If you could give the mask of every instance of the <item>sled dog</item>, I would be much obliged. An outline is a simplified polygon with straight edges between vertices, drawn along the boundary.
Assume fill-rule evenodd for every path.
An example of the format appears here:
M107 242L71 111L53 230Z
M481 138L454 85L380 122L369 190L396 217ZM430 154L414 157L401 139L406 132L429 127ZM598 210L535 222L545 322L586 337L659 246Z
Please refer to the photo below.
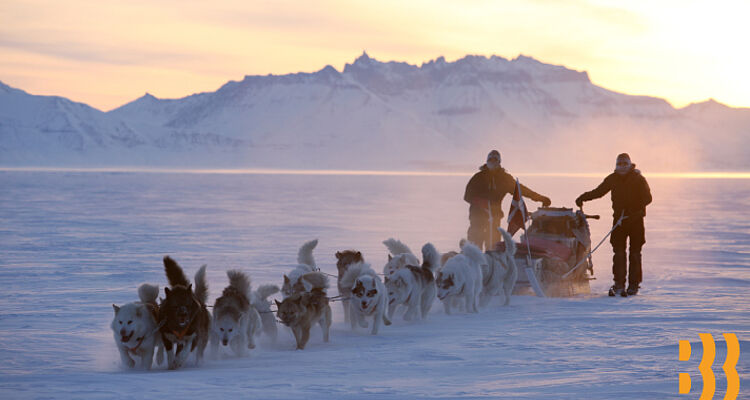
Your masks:
M342 284L342 280L350 265L358 262L363 263L364 259L361 252L353 250L342 251L336 252L338 276L337 277L338 294L342 299L341 301L343 306L345 322L349 322L349 309L351 293L351 287Z
M480 249L470 242L466 242L462 249L462 253L450 258L438 273L436 278L437 292L437 296L443 303L446 314L450 314L451 308L455 301L463 299L466 311L469 312L478 312L478 305L483 282L482 269L481 265L486 263L484 255Z
M318 289L325 293L327 292L328 286L329 284L327 275L319 271L312 271L304 274L300 276L292 287L292 294L303 292L310 292L316 289Z
M420 267L410 265L397 269L393 274L385 277L385 285L388 290L389 304L388 314L392 319L398 305L404 305L408 307L403 320L421 319L425 318L431 307L436 295L436 287L433 273L440 265L440 255L431 243L427 243L422 247L423 261Z
M449 251L447 252L442 254L441 257L441 266L445 265L448 260L456 255L460 254L459 252L453 251ZM459 249L463 247L467 240L463 237L459 242Z
M251 306L249 296L251 292L251 279L239 270L231 270L226 272L230 283L223 291L221 297L217 298L214 304L210 339L213 355L219 357L219 345L226 346L232 349L237 356L244 356L247 349L255 349L255 342L254 337L261 332L262 324L260 316L255 307Z
M202 266L195 275L195 287L189 282L180 266L167 255L164 259L165 272L171 288L165 288L165 296L160 305L160 332L167 353L169 369L176 369L182 366L190 353L194 353L196 358L196 364L200 364L209 339L211 318L206 306L208 294L208 287L205 275L206 265Z
M261 285L256 291L252 292L251 299L251 306L255 308L260 315L263 333L267 336L274 342L276 341L277 335L276 317L270 309L271 303L267 298L271 295L277 293L280 289L275 285Z
M483 287L480 300L480 305L485 306L489 301L492 296L499 296L503 305L508 305L510 301L510 297L518 276L518 273L514 257L516 250L516 245L509 233L498 226L498 230L503 237L505 247L505 251L489 251L485 253L486 263L482 265L483 279Z
M128 367L148 370L152 367L154 348L158 346L159 352L157 358L159 364L163 358L163 351L161 337L159 333L158 320L159 309L156 300L159 294L159 286L143 284L137 289L140 301L128 303L122 306L113 305L114 315L111 325L117 347L123 364Z
M383 269L384 276L389 276L394 273L397 269L402 268L408 265L416 266L419 265L419 261L410 249L410 248L400 241L392 238L389 238L382 243L388 248L389 252L388 260Z
M295 338L298 350L303 350L308 342L312 325L318 322L322 329L324 342L329 342L329 332L332 319L332 314L328 299L325 293L318 289L308 292L295 293L280 302L276 299L277 310L277 314L281 322L285 325L291 328Z
M317 269L312 252L319 242L316 238L303 244L299 250L297 259L298 265L291 271L283 276L283 283L281 290L283 297L287 297L294 293L294 286L302 275L311 272L317 271Z
M372 335L377 334L381 324L390 325L391 323L388 314L388 293L384 284L368 263L356 263L351 265L344 276L342 284L351 287L350 321L353 331L357 324L365 328L368 326L365 317L372 316L373 320Z

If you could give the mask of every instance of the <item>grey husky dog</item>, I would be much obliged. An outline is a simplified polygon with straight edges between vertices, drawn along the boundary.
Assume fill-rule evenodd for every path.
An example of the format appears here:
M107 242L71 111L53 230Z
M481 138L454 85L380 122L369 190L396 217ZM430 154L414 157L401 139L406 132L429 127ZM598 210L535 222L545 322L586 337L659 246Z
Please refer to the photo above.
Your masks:
M488 251L485 253L486 263L482 264L483 280L483 288L480 297L480 305L485 306L489 301L492 296L499 296L503 305L509 305L512 290L517 280L518 274L514 256L516 252L516 245L509 233L498 226L498 230L503 237L505 247L505 251Z
M416 266L419 265L419 261L415 255L412 252L408 246L399 240L392 238L382 241L389 251L388 260L383 269L383 274L387 277L394 273L397 269L402 268L408 265Z
M259 314L262 322L263 333L270 338L272 342L276 342L278 329L276 323L276 318L270 307L272 303L267 298L271 295L280 291L277 285L261 285L256 291L252 292L250 302L252 307L254 307Z
M255 307L252 307L250 302L251 284L250 278L242 272L237 270L231 270L226 272L230 284L222 291L222 296L216 299L213 310L213 317L210 341L214 356L219 356L219 344L230 347L237 356L244 356L247 349L255 348L254 337L261 332L262 326L261 318Z
M176 369L181 367L191 352L196 354L196 364L200 364L209 339L211 318L206 306L208 294L208 287L205 276L206 266L202 266L195 275L195 289L185 276L181 267L167 255L164 259L165 272L171 288L165 288L165 297L160 305L160 331L167 354L169 369Z
M159 294L159 286L143 284L137 289L140 301L128 303L122 306L113 305L114 315L111 325L117 347L124 365L130 368L150 369L153 361L154 348L158 346L159 352L157 358L159 364L163 359L163 350L158 321L158 307L156 300Z
M431 307L436 296L436 287L433 273L440 265L440 255L431 243L427 243L422 247L423 261L421 266L408 265L397 269L389 276L385 276L385 285L388 290L389 304L389 314L392 318L397 307L402 304L409 307L404 315L404 320L421 319L425 318Z
M312 252L319 242L316 238L303 244L299 249L297 259L298 265L291 271L283 276L283 283L281 290L283 296L287 297L295 293L295 284L297 289L299 288L298 281L304 275L313 272L318 271Z

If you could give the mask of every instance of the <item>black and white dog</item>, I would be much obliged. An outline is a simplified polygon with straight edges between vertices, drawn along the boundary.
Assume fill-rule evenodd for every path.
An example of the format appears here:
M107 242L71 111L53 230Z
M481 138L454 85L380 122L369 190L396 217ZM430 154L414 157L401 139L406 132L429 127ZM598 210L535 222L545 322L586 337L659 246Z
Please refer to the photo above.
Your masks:
M352 250L346 250L342 251L337 251L335 255L337 260L336 266L338 271L337 282L339 296L341 296L341 300L344 311L345 323L349 322L350 316L349 312L351 292L351 287L347 287L346 285L342 284L343 278L347 271L350 265L358 263L364 263L365 261L360 251Z
M464 309L468 312L478 312L480 297L483 287L483 280L482 265L487 263L484 253L471 242L466 242L462 248L462 252L449 259L437 274L436 281L438 298L443 302L446 314L450 314L452 305L459 304L463 300Z
M396 309L400 305L404 305L408 308L404 316L404 320L421 319L425 318L433 303L436 295L436 289L434 275L435 270L440 266L440 255L431 243L427 243L422 247L423 262L421 266L408 265L394 270L391 274L385 277L385 285L388 290L389 298L389 314L392 318Z
M378 333L381 324L390 325L391 323L388 314L388 293L386 288L381 279L367 263L356 263L349 267L341 283L351 288L350 319L352 330L356 329L357 325L367 328L368 324L364 317L373 317L373 324L371 333L374 335Z

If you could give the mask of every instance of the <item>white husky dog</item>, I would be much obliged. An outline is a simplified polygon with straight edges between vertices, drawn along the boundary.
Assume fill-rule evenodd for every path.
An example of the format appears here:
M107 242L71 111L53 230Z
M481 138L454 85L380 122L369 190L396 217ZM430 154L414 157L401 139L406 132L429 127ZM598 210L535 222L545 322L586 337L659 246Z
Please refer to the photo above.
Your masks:
M466 242L463 247L461 253L449 259L438 273L436 278L437 292L438 297L443 303L446 314L450 314L451 307L455 302L463 298L466 312L478 312L478 307L480 296L483 286L483 278L481 265L486 263L485 257L481 250L470 242Z
M267 297L280 291L277 285L261 285L258 289L251 294L251 306L254 307L259 314L262 322L263 333L267 336L274 342L276 341L278 331L276 323L276 318L270 308L272 303L267 299Z
M480 302L480 306L485 306L489 301L492 296L499 296L503 305L508 305L513 288L517 280L518 274L514 256L516 252L516 245L509 233L498 226L498 230L503 237L505 247L505 251L489 251L485 253L486 263L482 265L483 279L483 287Z
M260 316L256 309L250 305L251 279L241 271L231 270L226 272L230 283L223 291L222 296L215 301L213 312L213 321L211 325L211 340L212 352L215 356L219 356L219 344L230 347L237 356L244 356L247 349L255 349L255 342L254 337L262 330L262 324Z
M294 287L301 276L307 273L316 271L318 270L312 252L318 243L318 239L314 239L303 244L299 249L297 259L298 265L289 273L284 275L284 281L281 290L283 297L286 298L295 292Z
M369 325L364 317L372 316L373 320L372 335L377 334L381 324L390 325L391 323L388 317L388 295L386 287L370 265L366 263L358 263L350 265L342 280L342 284L344 284L351 288L350 315L350 319L352 330L356 329L357 324L365 328Z
M389 238L382 243L388 248L390 253L388 257L388 261L383 269L383 274L387 277L394 273L397 269L402 268L408 265L416 266L420 265L419 261L415 255L412 252L409 247L400 241L392 238Z
M156 300L159 294L159 286L143 284L138 288L139 302L132 302L119 307L113 304L114 316L111 325L117 347L124 365L130 368L150 369L153 361L154 348L159 347L157 359L158 364L163 361L163 349L158 322L158 307Z
M389 298L389 310L388 314L392 317L398 305L404 305L408 307L403 320L421 319L425 318L433 303L436 295L434 272L440 265L440 255L431 243L427 243L422 247L423 262L421 267L409 265L397 269L389 276L385 276L385 284L388 290Z

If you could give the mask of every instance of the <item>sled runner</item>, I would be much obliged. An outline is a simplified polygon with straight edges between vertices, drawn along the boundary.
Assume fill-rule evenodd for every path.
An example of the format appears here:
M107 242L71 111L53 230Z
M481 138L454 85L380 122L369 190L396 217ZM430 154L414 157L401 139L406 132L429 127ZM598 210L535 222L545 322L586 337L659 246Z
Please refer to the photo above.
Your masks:
M599 216L586 215L581 211L574 211L569 208L549 208L540 208L530 215L532 222L525 234L521 235L521 243L517 245L516 262L518 270L518 279L513 294L535 293L540 296L565 297L590 293L589 281L593 279L593 264L590 256L591 242L588 218L598 219ZM528 277L527 271L533 275ZM528 248L531 252L529 258Z

